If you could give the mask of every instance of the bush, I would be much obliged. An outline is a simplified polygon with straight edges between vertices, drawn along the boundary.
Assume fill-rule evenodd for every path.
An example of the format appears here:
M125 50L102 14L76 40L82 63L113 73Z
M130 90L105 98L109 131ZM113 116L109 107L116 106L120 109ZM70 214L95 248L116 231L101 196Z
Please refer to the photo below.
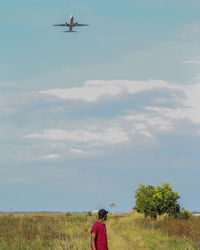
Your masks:
M181 219L186 219L186 220L190 218L192 215L189 211L184 208L183 207L180 213L179 213L177 217Z
M88 216L91 216L92 215L91 211L88 211Z

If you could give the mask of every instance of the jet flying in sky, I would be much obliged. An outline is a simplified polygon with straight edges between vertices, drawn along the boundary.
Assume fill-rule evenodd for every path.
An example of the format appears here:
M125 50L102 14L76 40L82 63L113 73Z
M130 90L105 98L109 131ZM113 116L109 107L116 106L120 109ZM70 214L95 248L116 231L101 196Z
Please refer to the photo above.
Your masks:
M64 26L69 27L69 30L63 32L75 32L77 31L73 31L73 27L75 27L88 26L88 24L79 24L78 22L74 22L74 18L72 14L70 17L70 19L69 23L65 22L64 24L56 24L52 26L59 26L66 27Z

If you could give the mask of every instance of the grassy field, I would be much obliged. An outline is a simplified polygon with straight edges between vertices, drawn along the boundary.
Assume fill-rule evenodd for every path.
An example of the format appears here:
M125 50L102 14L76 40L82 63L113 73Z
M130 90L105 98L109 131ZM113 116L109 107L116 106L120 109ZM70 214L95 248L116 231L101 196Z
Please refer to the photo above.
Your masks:
M90 249L90 230L92 225L96 219L95 215L90 216L87 214L72 214L74 215L64 214L2 214L0 217L0 249L5 250L31 249L35 250L46 249L58 250L61 249L72 249L81 250ZM166 217L160 217L157 221L149 219L145 219L140 215L134 212L124 215L109 215L106 223L108 236L109 250L139 250L156 249L168 250L178 249L182 250L191 249L200 249L200 217L193 217L188 220L169 219Z

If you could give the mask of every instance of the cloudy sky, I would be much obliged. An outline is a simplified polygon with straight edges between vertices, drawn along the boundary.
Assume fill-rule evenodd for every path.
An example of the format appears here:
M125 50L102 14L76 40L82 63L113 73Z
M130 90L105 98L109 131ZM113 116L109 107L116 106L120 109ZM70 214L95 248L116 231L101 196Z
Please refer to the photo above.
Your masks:
M134 192L140 183L158 185L164 182L170 183L175 191L179 191L181 205L190 210L200 210L200 202L197 198L200 187L199 175L200 141L200 28L200 1L194 0L83 0L2 0L0 4L0 132L0 193L1 209L5 210L32 211L46 210L65 211L87 211L104 207L108 209L111 202L117 203L117 211L129 211L134 205ZM77 28L77 33L62 33L63 29L51 25L64 22L72 13L80 23L88 23L89 27Z

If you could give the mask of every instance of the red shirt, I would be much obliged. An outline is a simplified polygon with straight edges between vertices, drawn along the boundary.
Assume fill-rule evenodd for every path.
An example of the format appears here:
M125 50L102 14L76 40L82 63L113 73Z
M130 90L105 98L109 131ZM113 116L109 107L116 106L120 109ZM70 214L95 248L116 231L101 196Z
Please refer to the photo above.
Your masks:
M97 221L97 223L96 221L92 227L91 232L92 234L93 232L96 236L95 238L95 242L96 250L108 250L107 239L107 235L106 228L105 224L101 223ZM91 244L91 247L93 250L92 246Z

